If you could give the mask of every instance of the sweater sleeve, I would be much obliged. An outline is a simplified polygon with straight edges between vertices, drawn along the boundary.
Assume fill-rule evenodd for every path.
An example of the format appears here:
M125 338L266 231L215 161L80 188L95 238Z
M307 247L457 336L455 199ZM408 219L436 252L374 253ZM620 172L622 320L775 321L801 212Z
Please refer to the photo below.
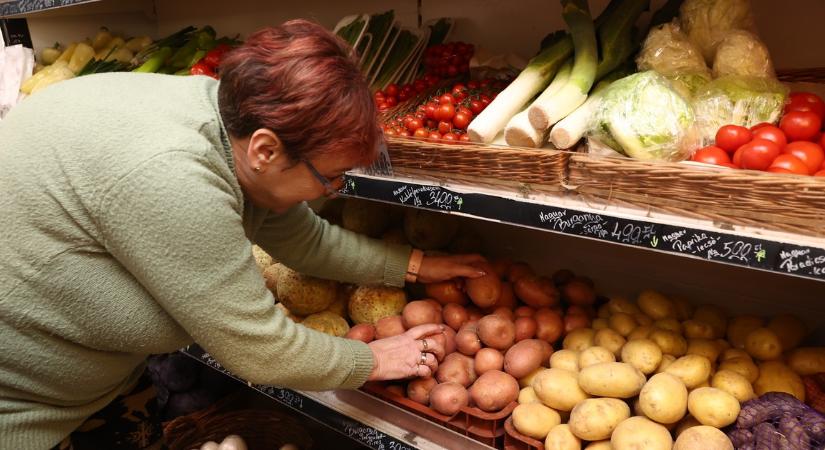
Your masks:
M276 259L296 271L321 278L365 285L374 285L381 284L399 287L403 287L411 250L408 246L387 243L354 233L329 223L315 214L306 204L301 203L282 215L270 214L256 234L255 239L256 243Z
M251 245L244 233L241 216L242 202L229 183L206 157L179 151L161 154L145 162L118 181L102 198L98 215L105 248L135 277L162 307L171 316L201 345L229 370L248 381L311 390L358 387L365 382L373 366L373 354L367 345L357 341L331 337L294 323L277 309L252 256ZM298 241L291 245L301 246L305 242Z

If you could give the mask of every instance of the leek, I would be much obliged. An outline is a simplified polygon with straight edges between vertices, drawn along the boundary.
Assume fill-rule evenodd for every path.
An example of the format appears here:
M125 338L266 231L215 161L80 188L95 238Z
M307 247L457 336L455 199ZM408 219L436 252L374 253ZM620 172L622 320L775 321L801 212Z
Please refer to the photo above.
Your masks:
M523 111L515 115L510 121L505 129L504 137L508 145L537 148L543 145L545 138L545 134L540 130L535 129L530 123L528 115L529 108L525 108ZM548 87L545 92L559 92L567 83L570 76L572 65L569 59L559 70L555 77Z
M613 0L608 7L609 14L605 15L604 21L599 27L597 32L600 45L599 49L601 58L597 68L596 79L600 79L615 69L634 53L637 45L633 38L634 26L640 15L650 7L650 0ZM612 2L620 2L614 7Z

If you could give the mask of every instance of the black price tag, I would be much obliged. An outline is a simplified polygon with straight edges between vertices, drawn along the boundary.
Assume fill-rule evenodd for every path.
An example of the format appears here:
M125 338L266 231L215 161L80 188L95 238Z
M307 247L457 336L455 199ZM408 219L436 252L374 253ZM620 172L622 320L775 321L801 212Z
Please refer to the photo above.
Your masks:
M695 256L708 260L730 263L750 267L774 270L780 247L778 243L748 237L670 226L664 226L662 230L660 247L667 251Z
M809 248L792 245L785 245L779 252L777 266L778 271L785 273L825 279L825 250L816 248Z

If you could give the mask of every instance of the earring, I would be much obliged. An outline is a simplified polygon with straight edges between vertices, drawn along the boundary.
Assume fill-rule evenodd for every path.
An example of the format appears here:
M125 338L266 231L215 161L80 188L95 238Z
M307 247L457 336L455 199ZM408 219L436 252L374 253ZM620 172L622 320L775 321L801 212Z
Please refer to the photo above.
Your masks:
M253 168L254 171L259 173L261 171L261 167L258 166Z

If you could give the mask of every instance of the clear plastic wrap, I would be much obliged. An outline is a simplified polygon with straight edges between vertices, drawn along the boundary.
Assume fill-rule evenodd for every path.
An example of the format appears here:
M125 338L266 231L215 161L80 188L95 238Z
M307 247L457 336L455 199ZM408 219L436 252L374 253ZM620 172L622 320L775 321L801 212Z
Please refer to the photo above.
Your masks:
M779 118L783 109L788 90L785 86L775 79L754 77L726 76L717 79L700 88L694 96L693 105L696 116L696 123L702 145L711 145L719 128L725 125L731 124L750 127L763 122L775 123Z
M687 36L700 50L707 64L712 65L718 45L732 30L741 30L756 31L754 18L751 9L750 0L685 0L680 9L680 17L683 29Z
M741 76L748 76L768 78L775 78L775 72L768 49L758 36L748 31L742 30L734 30L729 33L720 43L717 49L713 65L713 77L720 77L732 75Z
M694 127L695 118L690 103L674 89L668 79L654 71L648 71L635 74L614 82L605 91L599 110L592 117L587 138L594 147L607 146L630 157L642 160L678 161L685 159L696 146L696 137Z
M669 79L679 94L686 98L691 98L698 88L711 81L711 73L705 62L700 50L685 35L676 21L655 27L650 31L636 60L637 65L640 71L653 70L663 75Z

